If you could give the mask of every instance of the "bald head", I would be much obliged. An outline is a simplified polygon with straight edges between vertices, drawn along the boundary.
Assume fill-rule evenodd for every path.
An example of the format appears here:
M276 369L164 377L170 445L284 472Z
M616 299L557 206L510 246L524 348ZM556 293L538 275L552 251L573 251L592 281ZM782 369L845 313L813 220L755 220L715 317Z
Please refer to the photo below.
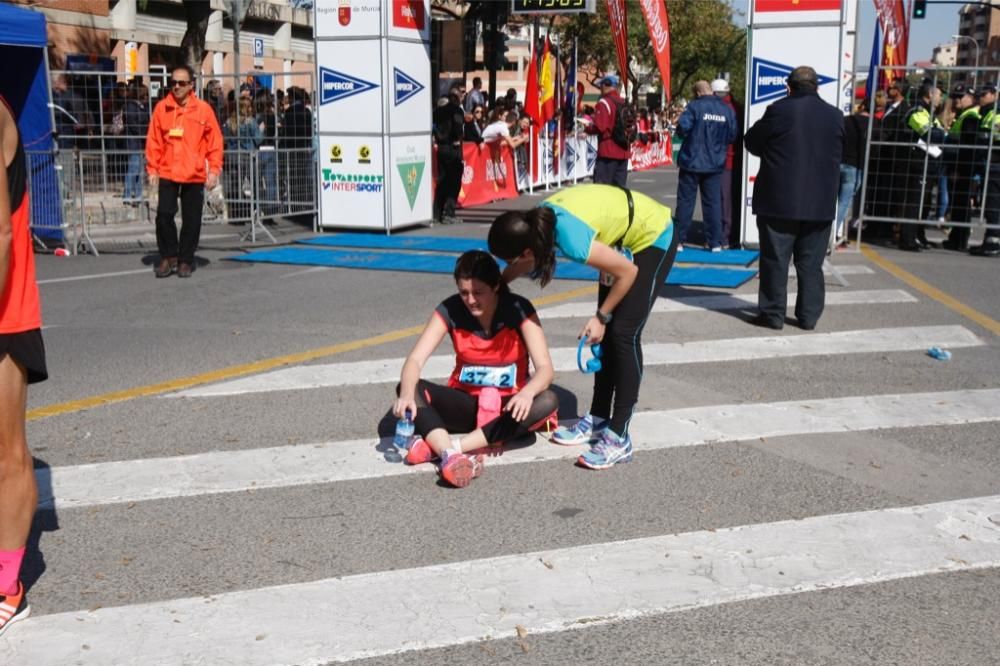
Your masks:
M710 95L714 93L712 93L711 86L708 81L703 80L699 80L694 83L693 90L695 95L698 96Z

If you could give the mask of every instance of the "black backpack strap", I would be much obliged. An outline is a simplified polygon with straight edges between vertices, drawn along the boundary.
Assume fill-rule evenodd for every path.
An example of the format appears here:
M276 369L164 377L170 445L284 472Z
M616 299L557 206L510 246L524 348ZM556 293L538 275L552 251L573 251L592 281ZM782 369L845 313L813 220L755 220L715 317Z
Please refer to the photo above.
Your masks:
M634 201L631 192L628 188L621 188L624 192L627 198L628 210L628 224L626 230L618 240L613 245L616 249L621 250L622 244L625 237L631 228L634 218Z

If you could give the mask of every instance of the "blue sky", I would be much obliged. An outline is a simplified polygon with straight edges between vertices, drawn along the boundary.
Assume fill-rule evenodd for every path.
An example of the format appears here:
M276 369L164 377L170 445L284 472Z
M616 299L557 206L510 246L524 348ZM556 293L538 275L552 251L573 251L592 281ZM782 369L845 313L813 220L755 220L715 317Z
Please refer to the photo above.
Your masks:
M953 41L951 36L957 32L958 24L958 11L962 5L954 4L937 5L931 0L928 5L927 18L918 20L912 20L909 50L909 62L930 59L934 46ZM856 62L858 66L866 68L870 58L872 40L875 22L875 13L873 0L856 0L859 4ZM739 12L745 15L736 19L741 24L745 24L745 16L748 11L748 0L730 0L730 4Z

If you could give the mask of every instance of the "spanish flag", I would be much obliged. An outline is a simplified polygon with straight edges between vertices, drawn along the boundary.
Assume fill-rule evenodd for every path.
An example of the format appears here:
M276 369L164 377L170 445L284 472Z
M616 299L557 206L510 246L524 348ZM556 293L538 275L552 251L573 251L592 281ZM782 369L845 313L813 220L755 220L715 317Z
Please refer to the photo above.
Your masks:
M556 59L551 52L549 38L546 37L541 59L539 79L539 90L540 122L544 124L555 117L557 105L556 94Z

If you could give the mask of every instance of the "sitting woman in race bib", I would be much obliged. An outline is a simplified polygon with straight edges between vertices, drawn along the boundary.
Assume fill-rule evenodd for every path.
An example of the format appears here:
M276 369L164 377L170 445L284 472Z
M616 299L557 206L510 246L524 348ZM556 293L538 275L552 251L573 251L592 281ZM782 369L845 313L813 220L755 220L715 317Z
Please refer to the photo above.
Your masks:
M558 401L555 393L548 388L553 378L553 368L547 343L535 310L528 299L510 292L493 257L482 251L468 251L459 257L453 274L459 291L438 305L403 365L393 412L398 418L410 411L418 438L412 443L406 456L407 464L419 464L440 459L440 475L453 486L464 487L483 470L483 455L470 456L465 453L497 445L529 433L556 419ZM451 337L457 361L445 387L420 378L422 368L446 335ZM535 374L528 376L529 357ZM461 437L451 437L452 432L469 433Z
M632 442L627 429L637 400L643 369L641 333L678 250L669 208L640 193L610 185L588 184L563 189L531 210L506 212L493 221L488 238L490 252L508 263L502 277L507 282L526 273L544 287L555 273L557 249L568 259L594 267L600 271L597 309L579 333L591 343L602 343L601 369L595 373L594 388L590 411L573 426L555 431L552 440L560 445L591 444L591 449L579 457L578 464L593 469L604 469L632 459Z

